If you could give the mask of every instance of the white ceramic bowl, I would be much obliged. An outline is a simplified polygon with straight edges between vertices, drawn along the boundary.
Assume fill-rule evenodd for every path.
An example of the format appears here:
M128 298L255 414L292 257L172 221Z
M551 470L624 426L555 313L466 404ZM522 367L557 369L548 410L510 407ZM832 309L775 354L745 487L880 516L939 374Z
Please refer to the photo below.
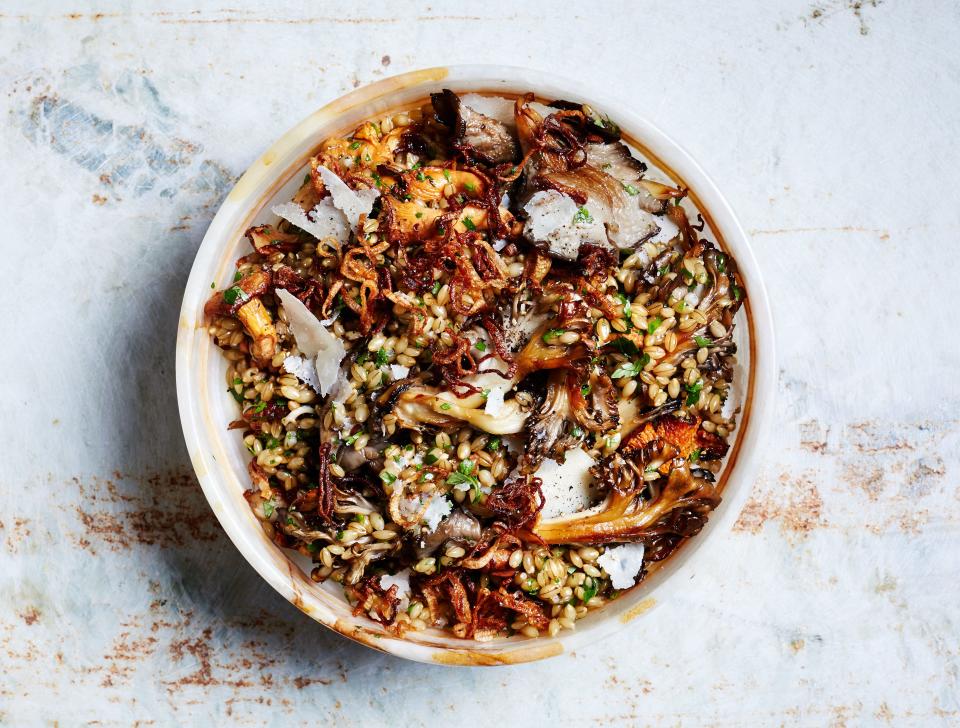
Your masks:
M616 101L564 80L525 69L494 66L461 66L417 71L389 78L359 89L328 104L286 133L247 170L224 202L210 226L198 252L185 291L179 323L176 366L179 409L188 450L203 491L226 532L257 572L301 611L346 636L374 648L419 661L456 665L487 665L517 663L545 658L591 643L641 617L656 605L670 603L676 591L687 589L702 560L698 558L719 533L728 531L745 501L761 451L760 445L775 391L773 332L767 296L749 241L727 203L702 169L670 138L630 109L630 100ZM246 468L248 456L238 433L225 428L237 415L235 402L225 391L226 362L206 332L202 310L214 281L219 290L232 280L235 259L247 252L243 233L250 225L270 219L270 205L289 200L299 183L311 152L324 138L353 129L362 120L425 101L429 93L443 89L511 96L533 91L540 101L561 98L587 102L620 124L626 139L649 162L690 190L690 199L707 222L706 234L736 258L748 296L738 319L740 423L721 476L723 500L703 529L642 583L556 638L529 639L518 636L479 644L430 630L397 638L366 617L354 617L338 583L315 584L303 570L299 555L280 549L267 539L242 494L250 486ZM686 578L672 578L680 571Z

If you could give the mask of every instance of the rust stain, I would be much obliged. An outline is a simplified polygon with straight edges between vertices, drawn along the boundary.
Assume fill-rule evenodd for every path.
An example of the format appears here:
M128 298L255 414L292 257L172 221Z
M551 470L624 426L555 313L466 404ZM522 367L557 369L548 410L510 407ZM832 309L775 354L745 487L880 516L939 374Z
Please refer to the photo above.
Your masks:
M205 503L195 477L186 468L134 477L115 472L111 478L71 479L82 505L73 506L83 531L79 534L71 534L72 540L80 547L95 553L97 548L104 547L114 551L124 551L135 545L169 547L198 542L212 542L222 537L222 532L216 519Z
M620 621L625 624L637 617L647 612L655 606L657 602L653 597L647 597L632 607L626 612L620 616Z
M35 606L29 606L18 614L28 626L32 626L39 620L41 613Z
M759 493L755 490L741 512L733 528L734 531L758 534L768 521L778 521L785 532L803 538L813 530L826 525L822 512L823 503L819 490L809 475L797 477L784 473L777 480L778 485L773 489L765 488Z
M93 204L100 206L104 205L108 201L107 197L94 193L92 196L92 200Z
M28 526L31 520L24 518L15 516L12 522L12 526L9 531L4 540L6 550L10 553L15 553L19 551L20 545L28 540L31 536L31 530ZM7 531L7 527L3 521L0 521L0 531Z

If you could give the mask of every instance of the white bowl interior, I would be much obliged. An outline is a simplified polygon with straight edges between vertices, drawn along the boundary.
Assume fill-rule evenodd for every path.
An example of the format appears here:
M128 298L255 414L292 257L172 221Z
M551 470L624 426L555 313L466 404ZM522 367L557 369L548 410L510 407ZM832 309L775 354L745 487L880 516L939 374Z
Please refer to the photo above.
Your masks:
M692 577L697 567L696 555L715 534L728 529L747 495L761 431L773 396L773 340L766 294L745 235L722 197L700 168L670 139L628 110L569 83L527 70L496 67L460 67L422 71L391 78L357 91L321 109L285 135L250 168L224 202L201 245L188 282L181 313L177 350L178 399L189 453L206 496L227 533L258 572L297 607L320 622L367 645L412 659L447 664L497 664L527 661L555 655L613 631L669 598L672 589L683 589L683 580L669 580L680 569ZM655 569L643 582L579 623L576 631L534 640L518 636L482 643L458 639L436 630L409 633L401 640L364 616L354 617L337 583L316 584L308 577L309 563L298 554L280 549L267 539L242 494L249 486L246 467L249 456L238 433L225 427L238 416L236 404L226 391L226 362L206 332L202 310L214 283L218 290L231 282L235 260L249 251L242 232L251 225L274 220L270 206L290 199L300 184L311 152L326 136L351 130L363 120L423 101L430 92L449 87L456 91L511 95L532 91L541 99L564 98L587 102L617 121L656 177L685 185L691 192L688 210L702 213L706 226L703 234L731 253L739 264L749 300L738 315L734 338L740 350L730 405L741 407L741 418L720 478L724 483L723 500L702 532Z

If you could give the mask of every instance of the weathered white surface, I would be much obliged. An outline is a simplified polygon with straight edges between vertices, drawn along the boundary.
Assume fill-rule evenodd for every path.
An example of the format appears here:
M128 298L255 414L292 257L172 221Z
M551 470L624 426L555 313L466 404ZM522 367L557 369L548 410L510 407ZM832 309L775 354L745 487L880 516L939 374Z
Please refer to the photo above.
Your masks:
M960 586L960 444L957 309L960 73L956 3L791 2L543 4L356 5L348 19L331 3L313 3L313 15L272 1L213 11L173 0L159 11L10 0L0 9L1 199L8 227L3 239L2 324L6 459L0 494L0 724L83 723L412 725L484 723L577 726L592 724L956 724L960 719ZM688 600L654 612L612 640L544 663L504 669L453 669L409 664L354 645L313 623L264 585L221 533L193 480L181 438L174 399L173 350L180 293L203 230L235 177L277 136L310 111L356 85L405 69L459 62L510 62L550 70L622 95L684 144L715 178L751 232L770 288L779 334L781 396L765 469L737 526L716 551L716 577L690 584Z

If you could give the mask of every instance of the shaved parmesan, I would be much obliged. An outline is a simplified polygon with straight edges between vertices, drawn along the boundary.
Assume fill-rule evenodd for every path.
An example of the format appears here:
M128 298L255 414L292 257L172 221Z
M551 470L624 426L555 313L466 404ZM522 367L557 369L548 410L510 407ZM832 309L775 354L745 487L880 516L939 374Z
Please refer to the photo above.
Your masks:
M406 366L391 364L389 367L391 378L395 381L405 378L409 374L410 368Z
M379 192L375 189L368 189L352 190L336 173L323 166L319 166L318 171L326 188L330 193L333 205L344 214L351 227L356 227L362 215L369 215L374 201L379 197Z
M431 532L435 531L442 520L452 512L452 504L445 496L437 495L431 499L427 508L422 518L422 523L424 523Z
M411 573L409 568L401 571L394 575L382 575L380 578L380 585L384 590L388 590L393 586L397 586L396 596L400 599L399 609L405 610L409 605L409 596L411 592L410 577Z
M643 543L632 543L613 547L607 547L606 551L597 559L597 564L609 575L612 586L616 589L628 589L634 585L636 578L643 566L643 560L645 549Z
M282 364L282 368L287 372L295 376L308 385L315 391L320 392L320 385L317 375L317 371L313 362L301 356L290 355L285 358Z
M487 116L501 122L511 128L515 128L514 102L504 97L484 96L477 94L466 94L461 97L461 103L477 113Z
M534 243L546 244L551 255L571 261L577 259L581 245L592 244L602 247L609 247L605 226L592 216L580 213L581 209L572 198L551 189L535 192L523 208L528 217L524 227L524 235ZM584 208L589 212L589 202Z
M500 415L504 408L504 388L500 387L490 389L488 393L484 410L486 414L494 416Z
M580 448L573 448L566 453L565 462L561 464L551 459L545 460L534 475L542 480L542 487L545 503L542 513L542 518L552 518L582 511L590 506L590 486L592 478L588 470L597 462Z
M325 396L331 392L340 374L340 365L346 354L342 341L327 330L310 310L301 301L284 289L277 289L276 293L286 314L290 329L302 354L314 362L318 387L316 391ZM295 362L290 366L297 367Z
M332 237L342 240L346 239L349 234L349 229L341 211L336 208L330 198L325 198L308 213L298 204L290 202L274 206L272 212L315 237L321 239Z

